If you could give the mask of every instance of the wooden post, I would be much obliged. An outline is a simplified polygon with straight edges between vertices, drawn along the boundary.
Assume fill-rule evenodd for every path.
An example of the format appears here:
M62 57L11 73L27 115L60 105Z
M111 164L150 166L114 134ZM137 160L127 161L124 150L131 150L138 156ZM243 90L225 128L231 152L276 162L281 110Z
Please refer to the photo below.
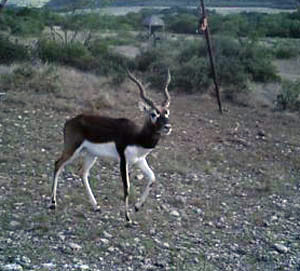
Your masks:
M222 114L223 113L218 84L217 78L217 74L215 64L215 60L212 51L210 34L208 24L207 18L207 14L204 3L204 0L201 0L202 18L201 16L199 22L198 31L199 33L203 32L205 34L206 42L207 40L207 45L209 56L211 67L213 78L213 79L215 86L216 95L218 103L219 108L219 112Z

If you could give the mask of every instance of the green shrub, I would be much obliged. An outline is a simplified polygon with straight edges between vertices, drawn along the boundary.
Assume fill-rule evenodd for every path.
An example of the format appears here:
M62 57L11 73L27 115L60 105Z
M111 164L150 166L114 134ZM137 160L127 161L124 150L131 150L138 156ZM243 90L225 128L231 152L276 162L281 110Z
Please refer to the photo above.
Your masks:
M185 91L191 93L195 91L205 92L204 89L207 89L212 82L210 76L209 68L209 64L206 58L200 58L196 56L187 61L183 63L175 69L173 77L174 77L174 84Z
M88 48L92 55L96 57L98 56L102 56L108 53L109 46L108 45L103 39L97 39L89 43Z
M136 57L137 69L143 72L149 71L150 70L150 66L154 63L158 61L162 61L163 57L163 52L160 50L155 49L151 49L147 51L145 51L140 55L139 55Z
M137 69L143 72L147 72L147 81L150 81L153 87L160 88L163 81L163 75L168 66L172 69L172 83L170 89L175 86L180 89L189 92L197 91L208 88L212 83L212 78L211 67L209 62L206 41L185 41L180 44L176 41L174 44L168 43L162 46L144 52L136 58ZM261 82L265 82L277 79L276 70L272 63L271 54L262 47L258 45L256 41L246 41L242 43L235 40L229 37L215 37L213 44L218 80L222 87L234 89L238 92L246 90L249 81L252 80Z
M197 23L198 19L195 15L187 14L180 14L179 16L173 17L173 19L169 22L167 26L168 30L169 30L175 33L190 34L195 34L196 32Z
M39 55L43 62L55 62L70 66L85 71L93 71L105 75L111 76L113 83L118 84L124 80L126 75L126 68L135 66L132 61L121 55L111 52L106 44L98 40L91 43L89 48L78 42L74 42L66 44L52 40L47 40L45 39L40 41L39 51Z
M74 42L66 44L51 40L44 39L40 41L39 48L39 57L45 62L55 62L71 66L77 68L81 70L92 70L98 68L98 62L96 58L92 56L92 55L84 45L78 42Z
M273 53L276 58L281 59L288 59L296 57L300 54L300 49L295 46L286 45L282 45L277 48L273 50Z
M284 80L281 87L280 93L277 97L276 104L277 104L277 108L281 110L288 110L286 109L300 111L300 80L294 81L292 81Z
M106 54L99 58L99 65L97 69L97 72L112 77L112 82L117 85L123 82L127 76L126 71L126 69L131 69L131 70L135 68L135 65L133 61L119 54L118 54L110 52Z
M161 91L164 88L166 80L167 70L170 69L170 68L167 63L165 63L163 59L160 62L159 60L153 63L149 66L149 70L146 72L146 76L145 80L150 83L152 88L155 88ZM169 86L169 90L172 89L174 80L171 80L171 82ZM174 72L172 76L173 78L174 76Z
M36 36L41 34L44 28L44 24L42 22L29 18L28 18L21 20L21 19L15 22L10 26L12 34L20 36Z
M8 37L3 37L5 36L0 35L0 64L9 64L16 61L23 61L29 59L29 53L27 49L24 45L11 42Z
M245 72L249 75L249 79L258 82L264 82L275 81L279 79L275 65L272 62L272 50L262 46L258 44L257 40L246 40L239 44L239 49L238 56L244 68Z
M196 56L199 57L207 57L208 53L207 50L207 46L204 41L200 42L197 40L195 41L191 41L185 42L181 49L180 50L178 58L178 60L181 64L182 63L189 61L194 57Z

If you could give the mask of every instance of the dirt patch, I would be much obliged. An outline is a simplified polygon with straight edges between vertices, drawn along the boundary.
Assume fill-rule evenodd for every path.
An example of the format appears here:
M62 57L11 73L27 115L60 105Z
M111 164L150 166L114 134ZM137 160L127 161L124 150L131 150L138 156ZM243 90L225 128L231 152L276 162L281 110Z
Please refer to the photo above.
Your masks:
M113 49L114 52L121 54L129 58L133 59L140 54L140 49L138 47L126 45L121 45L123 46L115 46Z

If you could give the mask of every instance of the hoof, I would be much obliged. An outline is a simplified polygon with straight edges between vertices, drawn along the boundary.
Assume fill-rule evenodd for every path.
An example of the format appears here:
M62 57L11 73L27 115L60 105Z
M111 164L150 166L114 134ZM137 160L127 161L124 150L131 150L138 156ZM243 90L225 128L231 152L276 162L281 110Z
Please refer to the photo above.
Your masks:
M101 210L100 205L99 207L98 205L94 207L94 212L101 212Z
M144 204L136 203L135 206L135 211L138 212L143 205Z
M125 227L129 228L133 228L138 226L138 223L134 221L131 220L126 222Z
M126 212L125 215L125 217L127 224L132 224L132 221L130 216L128 212Z
M56 202L54 201L52 201L49 207L49 209L54 210L56 209Z

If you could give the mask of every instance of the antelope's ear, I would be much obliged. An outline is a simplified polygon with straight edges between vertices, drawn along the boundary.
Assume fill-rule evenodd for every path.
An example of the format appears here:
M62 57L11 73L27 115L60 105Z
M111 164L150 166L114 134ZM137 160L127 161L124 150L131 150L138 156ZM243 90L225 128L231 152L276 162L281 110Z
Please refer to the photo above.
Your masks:
M141 101L140 100L138 105L140 110L140 111L148 113L149 111L150 113L151 107L145 103Z

